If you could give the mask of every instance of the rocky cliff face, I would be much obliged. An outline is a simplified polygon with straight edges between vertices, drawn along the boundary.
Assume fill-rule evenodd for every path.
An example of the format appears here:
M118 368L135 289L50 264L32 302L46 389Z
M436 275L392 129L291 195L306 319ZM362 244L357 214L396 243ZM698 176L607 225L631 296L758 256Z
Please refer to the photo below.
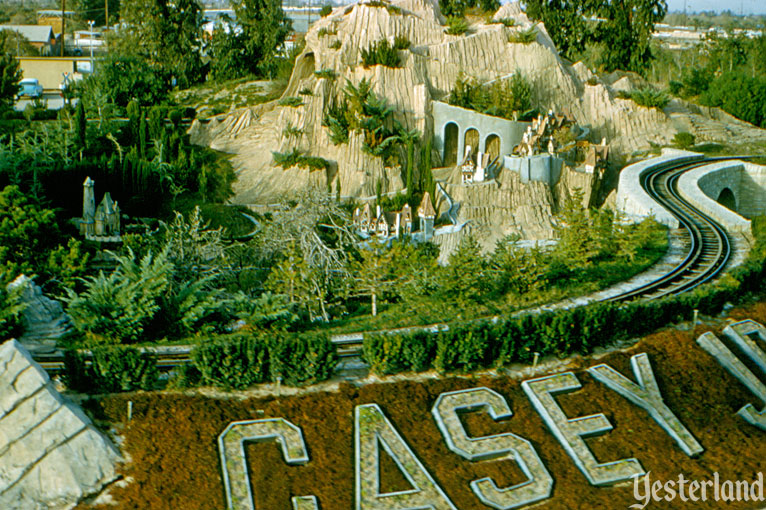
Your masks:
M445 35L445 26L435 0L393 0L391 8L362 2L337 8L330 15L317 21L306 36L306 46L299 58L284 96L300 97L304 103L298 107L282 106L275 102L222 115L205 125L196 122L191 129L192 141L234 154L233 160L238 176L235 188L237 203L268 203L290 192L312 185L325 186L329 180L334 187L339 181L343 196L372 196L379 179L385 191L402 189L400 170L384 167L382 160L361 152L361 139L352 137L348 144L333 146L321 121L326 104L341 95L347 79L356 84L363 78L373 81L373 90L394 108L397 121L429 138L432 130L431 101L446 96L461 72L482 80L505 79L518 70L534 84L536 103L542 108L569 112L579 125L590 126L593 140L606 137L614 154L626 155L649 146L649 142L665 143L679 130L692 132L700 141L736 137L745 140L766 138L766 133L716 110L703 109L675 99L664 111L637 106L633 101L616 98L617 89L630 87L630 80L618 75L600 79L581 64L570 65L560 58L543 25L537 25L537 41L530 44L508 43L508 34L534 25L515 3L502 6L494 19L514 18L515 27L475 22L464 36ZM362 68L360 50L384 38L391 42L397 36L408 37L413 46L400 52L403 67L395 69L379 66ZM328 172L291 168L286 170L273 166L271 151L286 152L295 148L328 159L333 166ZM282 130L289 125L303 130L300 136L285 137ZM337 75L333 80L313 73L330 69ZM313 95L298 95L308 89Z
M116 478L115 465L120 456L110 441L97 430L81 409L61 396L54 388L46 373L17 341L11 340L0 346L0 508L7 510L25 510L42 508L57 509L71 508L86 496L99 492L103 486Z

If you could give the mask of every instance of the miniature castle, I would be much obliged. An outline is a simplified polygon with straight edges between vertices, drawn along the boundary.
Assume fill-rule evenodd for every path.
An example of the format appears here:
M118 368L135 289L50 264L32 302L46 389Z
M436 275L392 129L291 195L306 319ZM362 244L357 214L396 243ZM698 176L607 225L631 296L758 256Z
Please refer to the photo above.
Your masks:
M385 238L393 237L398 238L404 235L413 236L413 220L412 209L409 204L405 204L400 212L390 212L382 211L380 205L376 206L375 214L368 202L363 208L356 208L353 215L353 224L360 233L367 236ZM423 234L423 241L429 241L433 235L433 225L436 214L431 202L430 194L426 192L418 209L418 215L420 219L420 230Z
M115 242L120 240L120 209L118 203L112 200L109 192L105 193L103 198L97 208L95 205L95 197L94 188L95 182L88 176L83 184L83 215L80 221L80 233L90 240Z

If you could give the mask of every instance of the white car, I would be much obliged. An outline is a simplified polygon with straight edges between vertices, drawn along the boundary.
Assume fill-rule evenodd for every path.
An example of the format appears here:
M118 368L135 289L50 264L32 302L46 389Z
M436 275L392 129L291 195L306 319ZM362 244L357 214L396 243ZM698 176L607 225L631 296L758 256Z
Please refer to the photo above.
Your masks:
M19 85L20 89L17 95L17 98L27 97L32 98L38 98L42 97L43 93L43 87L39 83L38 79L34 78L28 78L20 80Z

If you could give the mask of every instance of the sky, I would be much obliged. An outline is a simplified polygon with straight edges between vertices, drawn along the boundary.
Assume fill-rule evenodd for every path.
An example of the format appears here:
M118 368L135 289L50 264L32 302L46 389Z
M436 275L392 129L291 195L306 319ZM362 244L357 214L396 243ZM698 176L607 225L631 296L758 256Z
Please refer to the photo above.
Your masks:
M766 14L766 0L729 0L725 1L721 0L667 0L669 11L676 11L683 12L685 3L687 12L712 11L719 12L727 9L737 14L742 10L746 14Z

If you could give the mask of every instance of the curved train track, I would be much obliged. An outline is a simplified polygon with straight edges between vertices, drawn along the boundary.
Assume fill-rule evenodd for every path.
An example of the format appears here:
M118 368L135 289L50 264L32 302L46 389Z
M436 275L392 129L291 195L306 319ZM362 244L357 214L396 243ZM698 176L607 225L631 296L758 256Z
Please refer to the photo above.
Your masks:
M681 197L677 190L677 181L684 173L712 162L744 158L725 158L708 158L692 162L660 164L644 172L641 176L641 184L648 194L671 213L679 222L684 231L684 236L688 249L684 259L668 273L647 284L618 295L606 299L606 301L625 301L638 298L655 299L688 291L716 277L725 267L731 255L731 243L725 231L717 221L705 214Z
M688 291L716 277L725 267L731 255L731 243L724 229L713 219L696 208L681 197L676 189L678 179L686 172L703 165L718 161L741 159L750 159L746 157L722 157L705 159L682 163L666 162L650 168L641 175L641 185L655 200L673 214L683 228L684 235L688 248L684 260L668 273L644 285L604 300L617 302L635 299L655 299ZM160 370L168 370L191 361L191 346L174 348L171 352L154 348ZM339 336L333 340L340 358L358 357L361 353L362 334ZM34 356L44 369L55 372L63 369L63 355L59 352Z

